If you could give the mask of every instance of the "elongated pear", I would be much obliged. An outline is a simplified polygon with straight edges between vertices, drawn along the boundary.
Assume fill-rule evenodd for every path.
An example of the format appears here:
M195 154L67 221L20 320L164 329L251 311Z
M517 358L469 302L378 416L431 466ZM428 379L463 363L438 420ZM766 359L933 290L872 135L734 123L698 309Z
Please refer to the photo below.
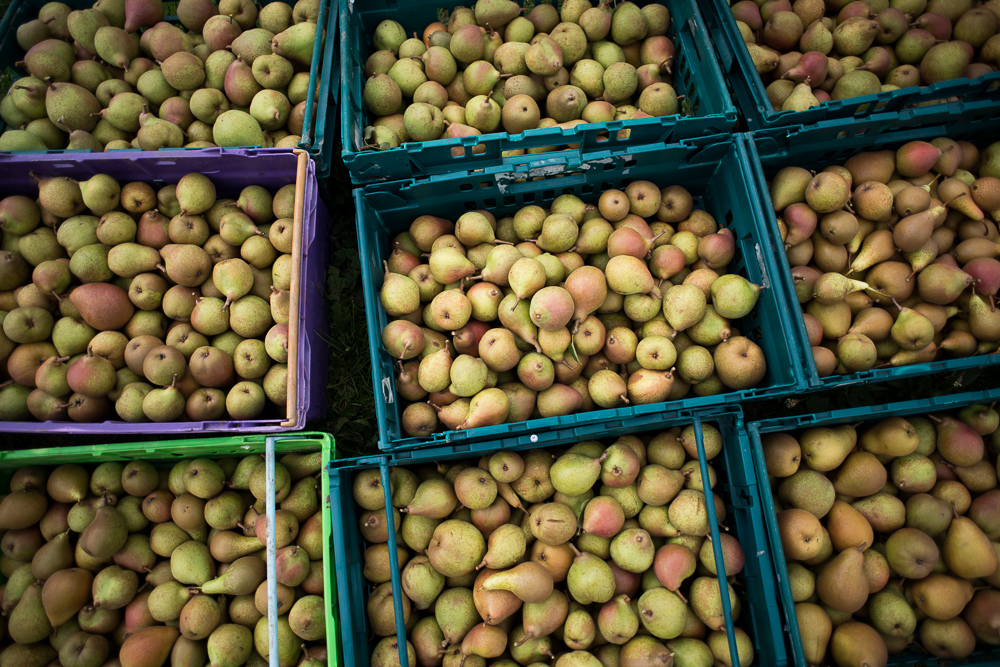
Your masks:
M128 537L127 524L115 507L105 504L98 508L93 520L84 530L80 537L79 546L86 554L103 561L109 559L124 547Z
M952 521L941 550L943 559L953 573L966 579L972 579L990 576L997 571L998 565L997 555L985 534L971 519L963 516L956 516Z
M164 626L152 626L139 629L127 637L119 652L119 661L123 667L148 667L152 665L163 665L169 657L175 643L180 635L180 631L176 627Z
M41 600L46 616L53 627L57 627L74 617L90 600L90 592L94 577L90 571L80 568L68 568L55 573L46 579L41 591Z
M571 272L564 283L564 287L572 296L575 306L573 317L572 333L576 333L581 323L602 305L607 297L607 283L604 272L596 267L584 265Z
M829 306L844 300L848 294L871 288L867 283L851 279L841 274L830 272L819 276L813 286L813 298L823 305Z
M538 327L531 320L529 309L530 303L526 300L518 300L517 295L511 294L503 299L498 308L498 314L502 325L523 340L531 345L541 354L542 350L537 338Z
M888 230L877 230L870 233L864 240L857 256L851 263L851 272L859 272L864 271L878 263L888 260L895 254L895 244L893 238L893 232Z
M486 578L481 585L484 590L505 590L513 593L524 602L537 603L543 602L551 596L554 582L551 572L541 565L534 561L528 561L508 570L498 572Z
M817 665L823 662L833 629L832 623L829 616L823 608L815 603L796 603L795 608L798 624L798 629L802 643L803 651L807 664Z
M523 608L523 636L514 645L519 647L531 639L549 635L563 625L569 610L569 600L564 592L554 589L548 598L538 603L524 603Z
M7 635L16 642L22 644L29 644L44 640L52 634L53 628L48 619L41 599L43 584L37 581L28 586L23 592L19 601L10 614L7 621Z
M229 595L249 595L255 593L257 589L266 578L266 563L261 559L255 556L246 556L234 560L225 573L221 576L206 582L201 587L201 592L208 595L224 594Z
M858 611L868 599L868 583L864 571L862 551L865 545L855 548L846 549L825 564L817 577L816 589L821 601L829 607L849 614Z

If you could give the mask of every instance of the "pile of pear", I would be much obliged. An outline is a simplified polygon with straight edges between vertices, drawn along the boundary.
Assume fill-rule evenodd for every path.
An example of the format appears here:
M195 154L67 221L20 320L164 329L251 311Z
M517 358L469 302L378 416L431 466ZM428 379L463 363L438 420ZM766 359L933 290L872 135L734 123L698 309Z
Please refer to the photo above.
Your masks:
M1000 489L997 482L1000 471L1000 416L992 405L972 404L954 414L939 413L908 417L891 417L869 424L810 428L800 432L766 434L760 439L771 487L806 664L821 665L884 667L889 655L919 649L941 659L963 660L975 650L1000 646Z
M380 292L381 305L388 320L380 335L384 350L397 362L396 393L405 403L400 424L407 435L421 438L442 430L461 430L588 411L681 399L690 392L702 397L757 386L767 373L762 348L739 332L736 321L754 310L761 288L731 270L737 251L735 234L693 203L692 195L682 186L658 187L650 181L633 181L622 190L610 189L588 203L571 194L557 196L548 208L530 204L499 220L487 210L468 211L454 221L423 214L393 239Z
M476 459L389 469L391 505L387 516L385 492L378 469L361 471L353 480L353 493L361 512L357 525L366 543L363 574L372 587L366 605L369 629L376 639L370 660L371 667L400 667L394 602L401 604L410 667L513 667L545 663L559 667L732 666L720 590L726 587L734 624L741 618L741 601L735 590L746 559L737 538L720 529L721 567L715 559L706 502L713 501L718 523L725 521L726 507L714 489L718 472L708 463L709 485L701 477L693 425L639 435L625 435L612 442L585 441L565 448L499 452ZM753 641L738 624L734 626L739 666L751 665L754 655ZM710 462L723 447L718 429L704 425L705 456ZM394 532L399 571L393 571L389 558L389 525ZM394 600L391 579L400 580L403 598Z
M295 148L303 132L313 47L322 30L317 33L318 0L300 0L292 5L276 0L260 7L250 0L181 0L175 5L178 23L165 22L163 0L97 0L92 8L74 9L59 1L42 5L36 18L17 27L17 43L24 55L16 65L20 76L0 100L0 116L8 128L0 137L1 151L58 150L108 150L254 146Z
M294 183L273 192L257 184L244 187L237 199L218 197L214 182L195 171L157 189L143 182L120 183L105 173L84 181L35 175L39 196L11 195L0 200L0 421L149 422L245 420L286 412L295 192Z
M159 468L146 461L110 461L95 465L35 465L19 469L11 477L10 492L0 499L0 572L7 582L0 587L0 663L22 667L103 667L159 667L163 665L268 666L269 640L266 550L267 530L265 461L260 454L242 458L186 459ZM290 453L275 462L275 477L278 613L279 667L323 667L328 664L322 552L324 548L319 483L320 453Z
M640 7L631 2L591 4L591 0L569 0L557 5L537 3L527 13L513 0L477 0L472 8L456 7L445 22L428 23L419 37L415 31L411 38L397 21L385 20L372 32L372 52L365 64L364 105L373 119L364 134L365 147L383 151L407 142L421 142L501 132L519 134L530 129L556 127L568 129L581 124L678 115L678 96L672 84L676 47L670 38L671 18L668 8L655 2ZM555 150L556 146L529 149L528 153ZM525 149L505 151L503 155L522 155ZM462 156L464 148L454 148L452 154Z
M770 193L819 377L853 373L883 366L899 366L996 352L1000 343L1000 313L993 302L1000 286L1000 243L996 222L1000 219L1000 142L980 148L970 143L941 137L926 141L911 141L894 150L857 153L845 162L816 173L797 166L780 170L770 183Z
M973 79L995 71L1000 64L1000 1L944 0L797 0L742 0L731 4L731 10L774 111L803 111L829 101L846 99L964 78Z

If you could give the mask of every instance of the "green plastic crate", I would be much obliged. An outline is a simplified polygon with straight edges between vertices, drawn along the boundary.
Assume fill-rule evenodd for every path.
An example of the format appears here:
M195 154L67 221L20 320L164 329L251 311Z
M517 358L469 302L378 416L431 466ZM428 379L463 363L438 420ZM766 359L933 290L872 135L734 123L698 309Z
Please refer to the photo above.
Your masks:
M68 463L95 466L108 461L145 460L155 465L170 466L184 458L207 458L242 457L252 453L264 453L269 436L260 435L142 442L120 444L0 451L0 490L7 491L10 479L16 469L31 465L55 466ZM324 538L323 568L329 574L324 579L324 598L326 602L326 642L330 667L340 664L340 635L336 610L336 583L332 576L334 557L331 549L333 521L330 509L330 477L326 473L335 454L335 443L333 437L325 433L306 432L288 436L280 435L273 436L276 459L284 453L320 450L322 458L320 495Z
M862 423L894 416L918 415L959 409L974 403L988 404L1000 400L1000 389L986 390L882 405L825 412L748 423L746 430L739 434L739 449L749 452L756 470L767 533L776 569L781 616L782 632L790 639L791 651L786 657L763 655L766 665L777 667L807 667L804 655L781 541L777 526L775 507L764 460L761 439L762 434L786 431L796 431L811 427ZM989 647L980 643L976 650L966 661L942 660L915 649L890 657L888 665L915 667L958 667L996 667L1000 662L1000 647Z
M355 525L358 512L352 493L352 478L361 470L378 468L390 504L388 471L391 467L438 463L487 456L499 450L524 451L541 447L556 449L584 440L613 439L621 435L660 432L675 426L695 425L702 476L708 477L701 435L702 424L713 424L720 430L724 444L722 452L713 462L719 481L715 488L726 504L728 529L740 540L747 562L734 587L740 592L743 603L740 624L753 640L757 655L753 664L767 667L774 656L784 660L789 650L788 640L779 627L777 592L771 549L766 539L757 478L748 449L740 447L738 437L743 431L742 413L736 405L682 414L614 422L601 432L564 429L514 441L490 441L438 447L433 449L398 452L385 456L344 461L344 467L331 469L331 505L345 517L343 535L334 535L341 595L341 618L350 618L351 627L343 626L345 663L366 666L370 658L369 631L364 605L373 587L362 575L364 545ZM392 572L399 573L396 563L396 535L389 535L389 553ZM732 619L727 596L722 596L727 632L732 636ZM718 544L718 527L714 519L714 504L707 504L714 543ZM402 590L398 573L392 580L394 598L398 606ZM405 636L401 607L396 607L397 637ZM405 647L399 655L402 667L417 667L406 662Z
M358 508L353 497L353 477L362 470L380 468L384 488L389 489L388 470L385 456L336 461L329 469L328 494L331 515L338 517L336 528L332 536L335 572L330 573L330 577L335 579L340 594L338 601L342 622L338 639L342 650L341 659L346 667L367 667L370 662L370 654L373 646L369 645L370 635L366 610L366 602L374 587L362 574L364 565L363 554L368 544L364 542L357 527ZM399 572L396 550L390 549L390 561L394 571ZM397 576L394 582L394 596L402 595Z

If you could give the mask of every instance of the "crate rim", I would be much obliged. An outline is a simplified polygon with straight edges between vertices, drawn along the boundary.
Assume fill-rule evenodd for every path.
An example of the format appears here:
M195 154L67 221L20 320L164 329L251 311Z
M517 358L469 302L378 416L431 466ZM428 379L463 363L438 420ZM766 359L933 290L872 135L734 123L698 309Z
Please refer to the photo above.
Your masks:
M725 61L736 62L740 77L730 76L729 82L737 81L732 86L741 114L753 131L805 124L812 125L824 122L835 122L847 128L856 120L880 113L889 104L893 111L905 111L904 106L966 94L976 98L994 98L1000 85L1000 72L995 71L973 79L963 78L944 81L926 86L916 86L864 96L826 102L805 111L774 111L769 102L764 85L752 62L728 5L721 0L700 0L704 15L708 17L709 29L714 28L717 36L713 43L721 64ZM962 101L951 101L936 106L961 105ZM752 98L752 102L744 100L745 95Z
M708 475L701 426L708 423L717 426L725 439L723 452L713 460L716 466L725 466L726 494L740 490L750 498L729 497L726 504L731 511L738 509L747 515L747 524L743 529L757 536L763 523L755 473L748 465L746 452L738 448L739 434L743 431L744 419L740 406L724 406L712 411L704 411L691 416L674 416L664 422L652 422L624 427L626 433L665 431L673 425L686 425L694 427L702 476ZM507 448L497 442L488 441L453 446L436 450L419 450L412 458L400 457L398 452L342 460L344 465L338 473L348 478L357 471L379 469L387 504L391 502L388 480L389 471L396 466L412 466L435 462L474 458ZM747 592L739 595L745 604L740 626L747 635L759 641L755 631L760 629L762 620L778 612L775 589L772 579L775 575L764 535L760 533L757 545L766 551L754 553L747 550L748 558L760 564L760 571L754 579L754 587L772 592L774 606L765 608L755 604L753 608L762 614L756 625L745 612L751 600ZM518 444L517 451L525 451L562 446L586 439L612 440L618 433L582 437L572 432L565 432L557 443L526 441ZM733 625L731 609L725 609L726 631L731 638ZM340 601L342 614L351 612L351 602L343 597ZM769 637L771 641L781 641L780 633L772 628ZM391 536L389 549L390 559L394 556L395 536ZM405 664L405 647L399 644L401 664ZM730 642L732 660L736 660L735 643ZM400 620L397 624L397 636L403 631ZM709 519L716 531L720 531L716 521ZM402 619L401 611L396 609L396 619ZM714 546L720 551L719 540L714 539ZM722 605L726 605L729 597L724 595ZM402 594L394 587L394 597ZM787 649L787 642L782 641L782 650ZM720 553L716 553L716 559L724 560ZM345 531L351 529L345 521ZM339 539L343 542L346 538L342 534Z
M503 150L515 150L521 141L528 141L541 146L545 141L563 138L578 139L585 133L601 129L616 131L624 129L663 126L666 120L672 119L675 126L681 128L683 123L697 119L709 119L706 128L700 132L702 136L717 133L729 133L736 127L739 117L737 106L725 85L715 50L711 45L711 37L698 0L661 0L661 2L684 2L692 14L687 22L704 52L697 55L711 69L717 89L722 112L701 117L677 114L667 117L585 124L572 128L536 128L514 135L503 132L493 132L476 136L418 142L408 142L387 152L391 156L404 156L408 161L409 175L387 178L378 176L368 177L356 173L355 162L367 151L362 147L355 150L348 120L353 81L351 77L351 61L350 16L361 3L354 0L332 0L339 3L340 15L340 104L340 134L341 158L348 168L352 184L357 187L378 183L389 183L408 178L421 179L440 174L449 175L459 169L456 165L449 165L440 172L437 165L430 166L434 173L423 173L410 155L418 155L427 148L432 149L445 146L464 147L469 151L473 146L497 142L504 143ZM527 156L499 158L492 165L480 161L468 167L468 171L503 165L550 166L554 162L565 165L566 170L593 159L590 152L582 153L569 148L540 154L531 159ZM449 5L460 5L460 0L448 0ZM627 150L632 146L624 146L617 150ZM471 155L464 159L471 161Z
M257 434L228 437L192 438L183 440L124 443L90 446L76 446L14 450L0 450L0 471L36 464L55 465L63 463L95 464L107 461L121 460L123 456L131 459L164 461L175 463L186 458L224 458L242 453L247 454L264 451L267 439L274 439L275 455L307 449L321 451L320 486L320 509L324 533L323 568L328 572L333 570L333 558L331 532L332 521L329 496L329 463L335 452L335 438L326 432L298 432L294 434ZM324 576L324 592L328 664L335 666L339 664L340 633L336 605L329 602L337 598L329 576ZM171 450L181 450L173 459L164 457Z
M115 414L107 420L94 423L79 423L71 421L0 421L0 432L20 433L119 434L162 434L169 435L226 433L237 429L278 433L304 429L311 414L325 404L325 388L309 382L308 368L292 362L300 355L311 356L327 351L325 345L316 346L317 326L325 321L325 310L309 312L308 295L314 291L307 282L307 267L319 267L320 257L306 262L302 237L307 232L313 234L315 247L325 249L326 237L320 224L323 217L329 217L320 196L315 162L301 149L216 149L199 152L177 150L153 152L135 151L126 156L109 153L83 154L62 152L33 156L25 154L9 156L9 160L0 160L0 168L11 163L23 165L26 171L52 169L53 175L79 168L83 163L99 169L102 162L137 162L174 167L200 160L216 162L223 168L227 162L260 159L287 162L288 175L296 186L295 215L299 251L293 250L293 289L298 286L297 316L289 321L289 332L296 331L297 344L290 349L288 365L296 370L288 374L288 394L285 417L245 420L179 421L160 423L147 421L135 423L124 422ZM307 324L307 317L315 322L316 328ZM164 183L164 179L154 178L153 183ZM317 233L322 239L315 243Z
M807 378L801 373L804 351L799 349L805 339L804 330L799 334L784 316L776 324L783 329L789 355L799 359L789 368L793 377L790 382L774 386L728 391L712 396L689 396L677 401L577 413L569 416L543 418L464 431L443 431L424 438L390 437L380 416L379 450L414 449L445 444L494 438L506 433L522 434L576 425L599 424L608 420L673 410L704 409L717 405L768 398L778 398L804 390ZM669 145L643 147L626 154L609 152L599 159L583 165L581 169L565 176L565 186L558 177L526 185L535 190L570 188L579 183L572 178L586 178L588 170L599 164L612 165L619 170L614 177L628 178L632 161L671 149L691 151L692 160L700 160L699 165L718 164L720 159L734 159L747 181L753 181L753 174L747 172L746 149L740 135L717 134L711 136L685 139ZM502 195L504 191L501 184L520 179L531 179L534 172L511 171L505 166L496 166L473 172L461 172L431 179L410 179L389 184L377 183L355 188L354 193L360 253L364 259L370 252L363 217L369 197L395 196L413 187L424 187L433 183L455 183L463 179L487 181L493 179ZM768 248L762 248L761 243L772 245L777 237L776 223L756 220L753 224L757 232L756 257L745 257L744 261L757 267L779 303L787 313L789 295L776 282ZM382 350L376 334L369 334L377 414L384 414L387 407L379 402L380 398L388 402L393 391L390 377L379 378L378 364ZM374 276L362 275L366 290L376 295L369 301L369 308L378 308ZM755 198L751 187L747 196Z
M815 146L809 135L828 133L847 134L843 139L851 145L837 150L852 149L854 153L873 150L914 140L946 136L953 131L968 131L970 126L954 125L961 122L949 109L939 109L927 114L926 120L934 120L933 124L910 124L897 113L877 114L855 121L849 128L838 121L832 121L809 127L803 126L778 127L741 134L747 153L747 166L756 187L752 198L759 214L776 223L777 216L771 204L766 182L764 161L782 159L780 142L796 139ZM803 355L802 361L807 378L807 386L801 391L809 393L873 382L884 382L939 373L959 371L1000 364L1000 351L980 355L939 359L929 362L886 368L876 368L844 375L819 376L812 354ZM776 263L781 282L790 304L801 314L802 307L794 293L794 283L788 263L781 256ZM792 317L794 332L804 349L811 349L802 316ZM981 120L971 126L972 131L995 128L995 120ZM1000 116L1000 108L994 103L985 102L975 104L978 108L994 110ZM923 117L919 114L908 118L910 123ZM1000 132L995 137L1000 141Z
M327 138L327 129L334 130L333 118L327 119L328 114L335 117L334 88L332 74L337 67L336 51L333 47L336 36L335 28L339 13L331 7L336 0L320 0L316 24L318 28L316 37L314 41L310 66L310 84L307 94L301 139L294 149L306 151L316 162L318 178L323 179L329 177L332 155L332 137ZM14 35L17 30L11 27L21 10L29 11L28 5L32 0L11 0L0 22L0 36ZM40 151L0 151L0 161L19 155L40 156L56 154L77 154L100 155L89 150L72 150L63 149ZM165 151L199 151L207 149L182 148L164 148L157 151L143 151L139 149L126 149L112 150L111 154L136 153L151 153ZM259 146L241 146L230 149L286 150L288 149L269 149ZM176 15L164 15L163 22L178 23ZM330 56L330 67L327 72L324 66L328 52ZM6 124L0 119L0 134L6 129ZM331 44L328 49L325 43L329 38ZM11 63L6 67L13 68L15 63ZM261 0L265 4L274 0ZM16 49L21 53L19 44ZM43 4L42 0L33 0Z
M809 415L752 421L746 424L746 428L740 439L740 445L749 448L755 464L764 520L778 582L780 614L785 632L791 637L792 663L795 667L806 667L801 640L797 627L797 620L788 580L786 560L777 527L774 502L763 457L761 435L783 431L793 431L814 427L863 421L863 423L891 416L904 416L949 410L977 403L987 403L1000 400L1000 387L986 390L943 395L860 408L848 408ZM1000 647L994 647L987 661L980 661L973 656L974 662L961 662L970 667L992 667L1000 655ZM936 663L942 659L926 660ZM977 639L977 647L982 645ZM890 657L890 665L895 664Z

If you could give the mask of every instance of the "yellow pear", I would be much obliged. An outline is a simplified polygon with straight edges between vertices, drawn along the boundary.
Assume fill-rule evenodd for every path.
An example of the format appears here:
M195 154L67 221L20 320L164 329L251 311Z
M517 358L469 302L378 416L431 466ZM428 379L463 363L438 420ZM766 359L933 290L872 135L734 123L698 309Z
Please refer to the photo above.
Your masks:
M968 579L983 578L993 575L998 569L997 555L986 535L971 519L957 515L951 522L941 551L945 562L950 570L957 576Z
M932 573L925 578L914 581L911 586L913 604L929 617L936 620L948 620L959 615L972 598L974 593L971 583L967 580L936 573Z
M907 421L900 417L891 417L881 421L873 427L864 432L859 439L859 444L862 449L878 456L901 457L915 452L920 443L920 439L916 429Z
M832 428L822 427L815 427L806 430L798 437L802 452L802 460L812 469L822 472L829 471L839 467L857 443L857 433L852 425L843 425Z
M795 609L806 665L819 665L823 663L833 629L830 617L822 607L813 603L803 602L795 605Z

